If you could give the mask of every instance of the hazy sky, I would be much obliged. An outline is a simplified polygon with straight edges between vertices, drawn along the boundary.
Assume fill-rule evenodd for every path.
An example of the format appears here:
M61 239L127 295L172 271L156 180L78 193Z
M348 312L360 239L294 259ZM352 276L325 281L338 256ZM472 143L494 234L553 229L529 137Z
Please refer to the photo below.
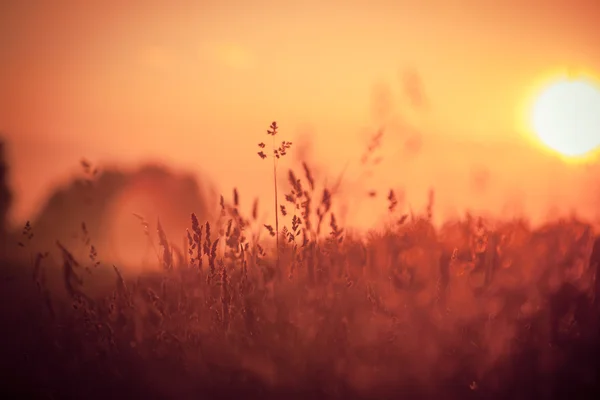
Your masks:
M348 181L358 180L358 160L370 133L383 124L389 128L384 141L384 162L369 185L404 188L414 207L421 207L431 185L437 189L441 213L465 206L503 210L510 206L542 214L555 205L592 211L591 183L595 181L591 169L566 165L526 143L518 111L536 84L552 73L569 70L600 74L600 3L596 0L455 0L285 1L267 0L173 1L139 0L117 1L17 0L0 2L0 130L4 131L11 149L12 181L18 197L14 215L22 219L32 212L51 186L76 168L81 156L99 162L124 162L130 165L146 159L164 159L180 167L206 171L227 194L234 185L248 198L270 189L269 166L256 157L256 143L266 139L265 131L272 120L278 120L283 138L297 142L300 134L313 146L310 159L334 176L349 161Z

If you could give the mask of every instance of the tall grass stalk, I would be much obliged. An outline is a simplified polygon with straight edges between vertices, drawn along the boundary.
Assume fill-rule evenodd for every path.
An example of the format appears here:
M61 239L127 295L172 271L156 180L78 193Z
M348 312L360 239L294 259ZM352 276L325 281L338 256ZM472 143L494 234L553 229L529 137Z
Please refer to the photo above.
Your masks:
M279 211L278 197L277 176L277 162L279 159L287 154L287 150L291 147L292 143L283 140L278 148L275 141L275 138L279 128L275 120L271 124L266 133L272 137L273 161L273 170L274 192L275 229L274 235L276 236L276 263L277 271L279 271L280 257L280 244L279 217L278 219ZM259 150L258 154L261 159L265 159L267 157L263 150ZM264 149L266 145L262 142L258 144L259 148ZM273 232L272 227L267 226L270 232Z

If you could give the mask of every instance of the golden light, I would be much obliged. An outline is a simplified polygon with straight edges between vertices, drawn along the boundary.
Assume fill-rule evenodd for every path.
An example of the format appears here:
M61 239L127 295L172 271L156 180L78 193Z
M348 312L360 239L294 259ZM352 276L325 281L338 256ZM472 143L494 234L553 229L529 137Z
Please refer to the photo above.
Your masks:
M554 82L541 91L534 102L531 112L531 126L538 138L550 149L566 157L579 157L584 156L600 148L600 88L590 80L582 78L576 79L564 79Z

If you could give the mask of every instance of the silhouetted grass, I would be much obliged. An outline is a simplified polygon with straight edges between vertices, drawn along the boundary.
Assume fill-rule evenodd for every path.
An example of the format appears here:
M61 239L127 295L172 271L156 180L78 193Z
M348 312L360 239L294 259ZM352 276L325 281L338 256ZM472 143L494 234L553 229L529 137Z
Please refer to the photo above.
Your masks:
M30 398L268 398L441 398L583 398L598 392L598 292L593 285L600 256L593 252L593 228L578 220L559 221L533 231L524 221L488 221L468 216L437 229L431 223L433 200L424 215L400 214L394 191L388 193L390 225L364 236L351 235L339 226L331 204L336 200L328 188L318 189L308 166L304 163L302 179L293 170L288 171L290 191L277 209L284 221L282 229L265 226L280 242L272 254L270 243L258 241L261 228L255 207L250 219L239 213L240 197L236 189L231 203L221 196L220 217L216 223L202 222L192 213L185 251L174 247L158 221L155 272L134 276L126 274L126 266L103 265L90 240L85 242L89 258L79 260L70 249L57 242L60 263L30 242L36 226L25 228L21 251L31 255L32 264L7 269L14 278L2 283L3 347L3 389ZM140 216L146 230L151 225Z

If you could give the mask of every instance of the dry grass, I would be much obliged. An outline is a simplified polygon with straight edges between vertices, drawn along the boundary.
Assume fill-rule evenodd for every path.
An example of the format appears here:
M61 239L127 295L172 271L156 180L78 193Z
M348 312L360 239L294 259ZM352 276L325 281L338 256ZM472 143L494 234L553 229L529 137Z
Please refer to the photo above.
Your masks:
M302 177L288 170L289 190L282 205L277 200L277 169L274 163L276 228L257 222L258 199L249 219L239 213L240 195L235 189L230 202L221 196L219 220L213 224L202 222L192 213L183 252L172 244L157 220L157 272L136 276L123 275L119 266L104 265L88 237L83 243L88 257L79 258L59 243L63 287L49 283L49 276L57 273L46 251L31 244L35 228L28 224L23 233L22 251L32 253L33 291L25 279L5 284L12 303L3 306L8 323L4 343L12 343L3 361L12 363L14 389L40 396L95 398L110 396L145 396L151 398L222 398L243 395L248 398L371 398L493 398L516 397L551 398L580 389L596 390L598 313L593 305L595 264L589 262L594 237L591 228L579 220L560 221L534 231L522 221L487 221L469 216L438 229L432 225L433 193L424 216L400 213L395 191L388 192L390 222L385 229L362 236L349 234L338 223L332 207L335 197L330 188L318 189L308 165L303 164ZM259 236L262 227L278 240L273 254ZM292 145L284 141L281 148L274 150L274 162ZM93 290L110 275L111 285ZM149 230L150 224L139 216L144 229ZM277 127L274 122L269 132L274 137Z

